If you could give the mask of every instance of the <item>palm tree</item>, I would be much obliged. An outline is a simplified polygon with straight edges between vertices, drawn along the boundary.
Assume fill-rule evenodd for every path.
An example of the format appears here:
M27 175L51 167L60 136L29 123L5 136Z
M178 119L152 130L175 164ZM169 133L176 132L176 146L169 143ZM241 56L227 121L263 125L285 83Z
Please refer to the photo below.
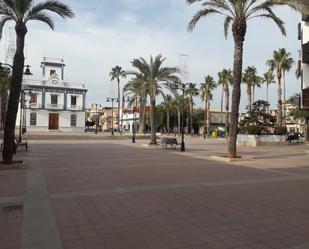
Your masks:
M277 51L273 51L273 58L267 61L267 65L269 66L271 70L276 72L278 88L278 125L281 126L283 125L282 104L282 80L284 72L285 71L286 71L288 67L287 64L294 63L290 61L290 60L294 61L290 58L290 53L285 50L287 49L281 48Z
M162 55L159 55L154 58L151 55L149 64L144 58L134 59L132 62L133 67L134 67L139 71L131 71L127 74L139 75L143 75L143 77L146 81L147 85L148 93L150 97L151 113L151 139L150 144L152 145L157 144L156 139L156 97L161 91L161 84L171 84L175 82L179 81L178 77L174 75L179 71L174 67L164 67L162 66L166 58L163 58Z
M23 75L24 63L25 60L24 53L25 38L28 31L27 27L27 23L32 20L44 22L52 29L55 27L54 22L47 12L53 12L63 18L67 17L72 18L74 14L71 8L67 5L56 0L48 0L38 3L33 0L2 0L0 3L0 34L2 34L3 26L9 21L13 21L15 24L16 38L16 52L14 57L12 77L10 89L10 93L6 118L4 137L3 162L6 164L12 163L13 157L13 153L15 126L19 100L21 91L21 87Z
M257 76L255 81L253 82L252 91L252 100L254 104L255 101L255 92L256 88L261 88L263 78L258 76Z
M244 73L243 76L243 82L246 83L247 87L247 95L248 103L247 107L249 111L250 112L251 112L253 103L254 101L254 93L253 93L255 85L260 81L259 77L257 75L257 70L254 66L250 66L246 68Z
M4 72L0 72L0 89L1 107L1 112L0 110L1 116L1 120L0 129L3 130L4 128L6 114L7 108L7 104L8 92L10 84L10 82L9 71L2 71Z
M126 76L126 71L122 70L122 67L121 67L117 65L113 68L109 75L111 76L111 81L117 80L118 94L118 114L117 112L118 120L118 131L120 131L120 122L119 122L121 118L120 115L121 98L120 97L121 93L120 92L120 77L125 78Z
M237 148L236 143L237 139L238 127L239 110L241 91L242 68L243 62L243 47L247 29L247 22L252 19L261 17L262 18L266 18L274 21L281 31L283 35L286 35L283 21L279 17L274 14L273 9L276 5L285 5L289 6L293 9L306 13L308 12L307 8L303 0L298 0L233 0L186 0L187 4L199 3L201 2L202 9L195 14L189 24L188 30L192 31L201 18L214 14L219 14L225 17L224 26L224 31L226 38L230 27L232 24L232 30L234 41L234 54L233 77L233 91L232 102L231 123L230 127L228 156L234 159L237 155Z
M145 82L145 80L142 75L141 75L134 78L125 85L123 89L123 92L127 94L133 95L133 97L139 100L139 128L138 133L145 133L145 125L146 115L145 111L146 111L147 91L147 86Z
M210 101L212 100L213 94L212 96L212 92L217 86L217 85L213 78L209 74L206 78L205 76L205 82L201 84L200 90L202 99L205 103L205 114L204 133L204 140L206 137L206 135L208 135L210 131Z
M167 122L166 124L167 132L169 135L170 131L170 111L173 105L174 100L172 96L168 94L163 94L163 97L164 101L163 106L165 107L166 113Z
M286 121L286 78L285 75L287 74L285 73L290 71L294 63L294 61L292 57L287 56L284 61L282 71L283 71L282 76L283 74L283 103L284 101L283 108L283 116L284 124Z
M193 125L193 112L194 112L193 108L194 104L193 97L199 95L198 89L196 88L196 84L192 83L189 83L186 89L185 93L188 97L189 103L189 132L192 136L194 132Z
M229 100L230 102L230 96L229 85L233 83L233 79L232 72L230 69L223 69L222 71L218 73L218 85L222 85L222 90L224 94L225 102L225 125L226 139L228 139L229 123L229 113L230 105ZM223 106L223 97L222 95L221 104L221 116L222 118Z
M272 84L276 83L275 81L275 77L272 70L269 69L266 73L264 73L263 77L263 81L266 85L266 100L268 104L269 102L269 85ZM269 107L268 108L269 110Z

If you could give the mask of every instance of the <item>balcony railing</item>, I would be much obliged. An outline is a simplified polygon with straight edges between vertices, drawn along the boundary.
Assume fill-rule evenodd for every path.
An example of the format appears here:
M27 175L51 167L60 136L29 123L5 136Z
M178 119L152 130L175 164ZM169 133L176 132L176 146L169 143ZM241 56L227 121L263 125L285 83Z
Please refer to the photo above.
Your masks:
M81 111L83 108L80 106L74 105L70 105L72 106L68 106L67 109L70 110L77 111Z
M42 107L43 106L37 103L30 103L28 107L31 109L41 109Z
M59 110L63 110L64 109L64 105L56 104L46 104L46 109Z
M308 42L302 45L302 62L306 64L309 64L309 42Z

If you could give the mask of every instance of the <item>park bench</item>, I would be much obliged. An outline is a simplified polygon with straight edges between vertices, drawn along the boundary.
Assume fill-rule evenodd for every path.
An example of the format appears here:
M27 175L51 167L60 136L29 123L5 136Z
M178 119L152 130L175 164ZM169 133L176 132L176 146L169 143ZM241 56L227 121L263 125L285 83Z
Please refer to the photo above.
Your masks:
M171 138L163 137L161 143L163 148L167 149L169 145L171 147L169 148L176 149L178 144L179 144L176 138Z
M289 133L286 137L286 142L290 143L294 142L292 143L298 142L298 143L300 142L300 138L299 134L295 133Z
M21 141L17 141L19 140L15 138L14 141L14 154L16 154L17 149L20 145L21 146L25 147L26 151L28 151L28 144L26 139L24 139L24 140L20 142ZM2 140L0 150L2 151L4 146L4 142Z

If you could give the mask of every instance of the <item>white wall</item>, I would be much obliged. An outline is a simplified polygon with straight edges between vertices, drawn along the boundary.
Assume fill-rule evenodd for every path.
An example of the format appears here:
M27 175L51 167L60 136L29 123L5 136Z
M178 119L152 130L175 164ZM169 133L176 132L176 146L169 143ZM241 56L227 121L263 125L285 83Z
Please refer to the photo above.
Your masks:
M45 66L45 76L43 76L43 80L47 80L49 79L51 75L50 74L50 70L55 70L57 75L58 75L61 81L62 72L61 67L49 66Z

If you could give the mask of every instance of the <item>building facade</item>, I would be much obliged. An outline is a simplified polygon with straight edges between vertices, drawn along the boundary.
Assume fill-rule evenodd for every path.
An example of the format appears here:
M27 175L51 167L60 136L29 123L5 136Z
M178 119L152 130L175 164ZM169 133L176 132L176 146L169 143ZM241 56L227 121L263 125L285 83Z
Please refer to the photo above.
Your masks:
M41 64L42 72L42 80L34 80L30 77L25 77L23 81L21 98L22 108L19 108L18 122L17 126L22 125L23 129L25 129L29 132L44 131L84 132L85 128L85 118L86 96L87 90L84 84L76 84L65 81L65 67L64 60L44 57Z
M302 96L301 105L302 109L308 109L309 111L309 16L304 16L302 17L302 21L298 26L298 38L301 42L301 58L298 63L298 75L300 76L301 80Z

